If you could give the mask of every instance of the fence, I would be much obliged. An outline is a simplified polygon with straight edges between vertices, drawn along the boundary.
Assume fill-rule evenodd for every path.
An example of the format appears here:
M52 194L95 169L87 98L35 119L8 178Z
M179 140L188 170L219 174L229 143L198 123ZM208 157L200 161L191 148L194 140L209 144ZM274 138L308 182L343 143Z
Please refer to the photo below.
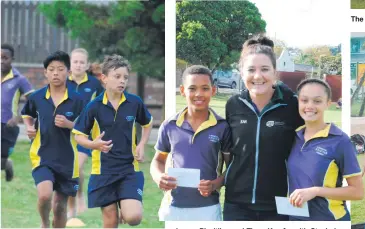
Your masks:
M62 50L69 53L75 48L79 46L79 40L73 40L68 36L68 32L64 29L55 27L49 24L46 19L37 9L39 2L31 1L1 1L1 39L2 43L8 43L14 46L15 55L15 61L18 66L37 66L34 64L40 64L48 54L57 50Z

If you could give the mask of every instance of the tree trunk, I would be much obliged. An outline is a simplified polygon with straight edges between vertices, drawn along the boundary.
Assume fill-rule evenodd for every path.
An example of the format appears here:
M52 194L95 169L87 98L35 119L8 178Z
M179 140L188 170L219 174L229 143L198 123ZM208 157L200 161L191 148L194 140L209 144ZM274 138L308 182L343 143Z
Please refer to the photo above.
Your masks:
M361 88L362 87L365 80L365 71L356 89L351 98L351 106L353 103L354 98L356 98Z
M362 117L364 113L365 103L365 98L364 96L362 103L359 113L359 117Z

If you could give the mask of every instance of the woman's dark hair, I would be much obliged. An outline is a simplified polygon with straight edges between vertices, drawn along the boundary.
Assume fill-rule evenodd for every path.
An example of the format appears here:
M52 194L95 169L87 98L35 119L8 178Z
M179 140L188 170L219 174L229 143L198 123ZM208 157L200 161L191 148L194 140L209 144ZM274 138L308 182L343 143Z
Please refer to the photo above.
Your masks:
M323 81L324 80L310 78L309 79L305 79L300 82L297 87L297 94L299 95L301 90L305 85L310 84L317 84L322 85L325 89L325 91L328 97L328 100L331 100L332 96L332 92L330 87L327 82Z
M264 36L258 35L246 41L243 45L243 46L240 57L239 63L239 67L240 71L243 67L243 64L245 59L248 55L255 54L264 54L269 57L271 61L274 68L275 70L276 68L276 58L275 54L273 50L274 46L274 42L270 39Z

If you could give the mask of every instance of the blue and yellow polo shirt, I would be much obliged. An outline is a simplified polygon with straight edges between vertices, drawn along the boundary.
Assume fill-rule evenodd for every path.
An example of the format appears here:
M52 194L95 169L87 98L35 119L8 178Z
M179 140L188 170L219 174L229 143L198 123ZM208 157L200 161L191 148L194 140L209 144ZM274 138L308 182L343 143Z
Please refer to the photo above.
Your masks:
M84 102L79 94L69 88L66 89L64 96L59 105L54 104L50 94L50 90L48 86L40 89L30 95L21 113L23 118L30 117L37 120L35 124L37 130L36 135L32 142L30 150L30 157L33 169L43 165L48 166L69 178L76 178L79 176L78 161L78 156L76 146L77 144L70 129L57 127L54 122L56 115L64 115L68 120L73 121L79 116L84 106Z
M67 82L67 86L72 89L79 93L82 97L87 103L89 102L101 94L104 90L99 80L92 76L85 73L83 80L78 85L77 82L73 80L72 75L69 76Z
M164 154L168 154L166 165L166 172L169 167L178 168L187 168L200 169L200 179L209 180L214 180L221 174L223 162L223 152L229 152L231 147L231 132L228 124L223 118L219 116L212 110L210 110L208 120L202 123L195 133L190 124L184 119L187 112L187 108L180 112L173 117L163 122L159 130L158 139L155 147L156 151ZM197 188L177 187L177 188L165 194L162 204L171 205L176 207L187 208L204 207L214 205L219 203L219 194L216 190L208 197L203 197L200 193Z
M305 125L297 129L295 142L288 160L289 194L298 189L313 187L326 187L331 188L342 187L343 178L361 175L361 170L357 161L355 149L348 136L341 130L333 124L328 124L326 128L320 131L307 141L304 140L304 135ZM344 217L350 218L349 213L345 201L335 200L320 197L316 197L309 201L308 204L310 217L292 217L295 219L315 221L321 221L338 220Z
M152 117L143 102L138 96L124 92L121 97L117 111L113 108L112 104L108 101L107 94L104 92L89 103L82 113L74 126L73 133L87 136L91 135L94 140L99 135L104 131L103 141L112 140L113 148L107 153L103 153L97 150L92 150L92 175L109 174L122 174L134 171L139 171L139 167L138 162L134 158L136 146L136 131L135 122L137 122L145 128L152 124Z

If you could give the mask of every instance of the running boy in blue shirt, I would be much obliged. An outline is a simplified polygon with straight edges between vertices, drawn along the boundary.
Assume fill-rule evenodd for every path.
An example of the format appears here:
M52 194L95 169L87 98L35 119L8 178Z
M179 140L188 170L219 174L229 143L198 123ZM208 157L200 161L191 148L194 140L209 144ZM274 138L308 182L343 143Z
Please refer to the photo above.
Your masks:
M70 59L68 54L61 51L57 51L46 58L44 62L44 71L49 83L46 87L42 88L31 94L27 102L22 111L22 117L26 126L28 135L32 140L30 151L30 157L33 169L32 174L37 188L38 196L38 210L40 214L43 228L50 228L49 216L53 191L55 191L55 195L53 199L53 210L54 216L52 226L62 228L66 226L67 211L67 202L68 196L75 196L78 188L78 157L75 138L71 133L74 124L74 120L79 116L84 106L83 101L79 94L66 87L66 80L69 73L70 65Z
M89 103L80 116L76 123L73 131L76 135L76 141L81 145L87 148L93 149L92 154L92 170L89 182L88 191L88 208L100 207L102 211L103 221L103 228L110 228L118 227L118 204L120 208L120 222L124 221L130 225L136 225L140 224L142 217L142 198L144 182L144 178L143 173L139 170L139 166L138 162L142 161L144 157L144 146L148 140L151 129L152 117L144 104L140 98L124 91L127 86L130 70L130 66L127 60L118 55L114 55L105 58L102 69L102 80L105 86L105 92ZM135 122L138 122L143 128L142 135L140 143L136 146L136 135ZM93 141L88 139L91 133Z

